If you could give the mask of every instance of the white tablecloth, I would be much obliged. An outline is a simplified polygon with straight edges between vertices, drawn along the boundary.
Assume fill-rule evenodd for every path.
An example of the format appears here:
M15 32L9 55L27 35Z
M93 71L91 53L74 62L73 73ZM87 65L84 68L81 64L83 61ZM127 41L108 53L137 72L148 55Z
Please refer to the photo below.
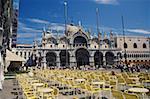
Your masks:
M149 90L145 88L129 88L128 90L132 92L137 92L144 93L149 92Z
M54 91L53 90L52 88L39 88L38 91L41 92L45 93L50 92Z

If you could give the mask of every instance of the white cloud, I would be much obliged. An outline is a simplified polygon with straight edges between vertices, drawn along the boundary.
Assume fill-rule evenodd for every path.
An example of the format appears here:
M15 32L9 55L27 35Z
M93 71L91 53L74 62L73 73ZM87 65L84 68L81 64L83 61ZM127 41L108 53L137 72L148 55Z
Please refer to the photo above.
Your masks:
M22 27L21 30L27 32L43 32L40 30L28 27Z
M34 37L33 33L20 33L16 36L19 38L30 38Z
M52 23L51 25L51 29L54 30L62 31L66 29L65 28L64 24L62 24Z
M38 19L34 18L30 18L26 20L28 20L28 21L41 24L49 24L51 23L45 20Z
M20 27L27 26L25 24L19 21L18 24Z
M117 0L92 0L95 2L99 4L108 4L115 5L119 4Z
M19 22L19 31L30 33L33 33L42 32L42 30L37 29L25 26L27 25L21 22Z
M150 31L142 29L128 29L125 31L131 32L144 34L150 34Z

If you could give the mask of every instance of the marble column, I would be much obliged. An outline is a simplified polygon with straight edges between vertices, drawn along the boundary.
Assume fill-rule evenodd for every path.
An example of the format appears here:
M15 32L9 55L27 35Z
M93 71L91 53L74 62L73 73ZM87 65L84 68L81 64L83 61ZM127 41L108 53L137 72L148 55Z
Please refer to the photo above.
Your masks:
M60 64L60 59L59 52L60 54L59 50L57 53L56 51L56 65L59 69L61 67Z
M106 66L106 57L105 56L106 52L103 52L103 65Z
M43 55L42 64L42 68L46 69L47 68L46 59L46 51L43 51Z
M89 61L91 66L94 66L94 52L93 50L90 54Z

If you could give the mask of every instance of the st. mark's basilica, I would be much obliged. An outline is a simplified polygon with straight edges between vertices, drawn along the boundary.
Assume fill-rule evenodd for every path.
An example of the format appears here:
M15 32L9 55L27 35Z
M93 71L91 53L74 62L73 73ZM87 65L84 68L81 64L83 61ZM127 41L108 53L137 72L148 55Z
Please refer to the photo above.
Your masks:
M22 66L31 66L31 65L43 67L44 68L53 66L58 67L75 67L88 66L92 66L97 68L104 67L108 67L113 66L117 64L125 64L125 63L129 65L132 64L145 65L149 64L150 60L150 56L149 39L148 37L138 36L114 36L113 32L107 33L100 33L99 32L97 36L92 36L90 32L85 32L81 25L75 26L71 24L72 25L67 25L66 33L63 36L53 35L52 31L49 31L49 29L44 29L42 35L42 39L40 44L35 41L34 40L34 44L30 45L23 44L17 45L17 48L13 48L12 51L26 60L26 61L22 63Z

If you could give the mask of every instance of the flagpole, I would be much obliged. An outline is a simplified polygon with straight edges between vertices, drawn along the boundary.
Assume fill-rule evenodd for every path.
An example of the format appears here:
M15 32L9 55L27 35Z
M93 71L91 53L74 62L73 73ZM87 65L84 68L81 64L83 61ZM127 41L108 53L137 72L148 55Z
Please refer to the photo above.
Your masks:
M64 5L64 13L65 25L65 33L67 36L67 16L68 18L67 11L67 2L65 0Z
M123 16L121 17L122 21L122 29L123 35L124 45L126 41L125 42L125 37L124 24L124 20ZM124 52L125 64L127 67L127 57L126 52L126 48L124 46Z
M99 30L99 10L100 9L96 8L96 19L97 27L98 39L98 53L99 59L98 57L99 61L98 59L99 63L99 65L98 69L100 66L100 40L99 35L100 37Z
M67 16L68 18L67 11L67 2L65 0L64 5L64 12L65 24L65 30L66 40L68 35L67 32ZM68 40L66 43L66 67L68 67L68 55L67 46Z
M99 34L99 10L100 9L96 8L96 17L97 21L96 19L97 25L97 31Z

